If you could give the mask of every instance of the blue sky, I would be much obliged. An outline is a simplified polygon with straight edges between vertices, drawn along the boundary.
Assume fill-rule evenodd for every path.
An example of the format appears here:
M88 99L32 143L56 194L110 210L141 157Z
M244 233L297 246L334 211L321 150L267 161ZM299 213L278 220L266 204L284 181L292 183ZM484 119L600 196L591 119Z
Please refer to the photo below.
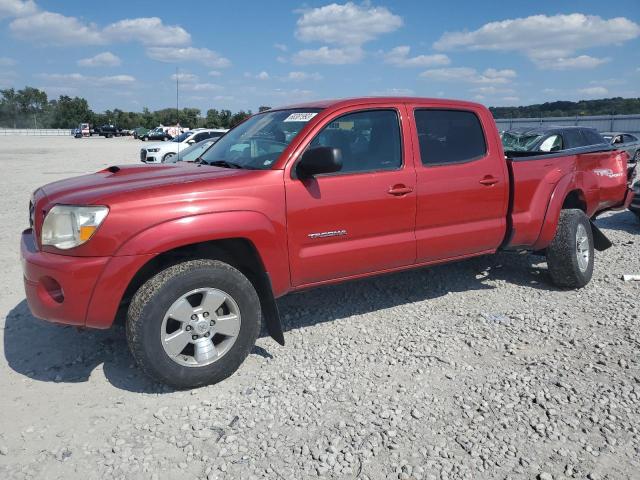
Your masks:
M640 97L640 0L570 1L549 0L496 2L462 1L444 2L389 0L338 3L285 1L183 2L156 0L152 1L0 0L0 88L34 86L45 89L52 98L62 94L85 96L95 111L116 107L127 110L156 109L175 105L175 70L179 68L182 106L255 110L260 105L274 106L306 100L367 95L411 95L471 99L487 105L522 105L560 99L572 100L618 96Z

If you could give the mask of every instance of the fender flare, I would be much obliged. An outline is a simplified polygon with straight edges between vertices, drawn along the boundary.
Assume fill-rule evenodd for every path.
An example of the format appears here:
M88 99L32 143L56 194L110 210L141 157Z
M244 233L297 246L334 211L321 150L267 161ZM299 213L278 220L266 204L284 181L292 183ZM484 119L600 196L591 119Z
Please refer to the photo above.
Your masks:
M556 232L562 208L568 192L575 190L574 172L563 176L556 185L549 200L539 235L532 247L532 250L541 250L547 247L551 242Z
M279 227L261 213L253 211L229 211L217 213L209 213L184 217L160 223L138 233L126 241L115 253L114 257L131 256L155 256L171 250L193 244L235 238L247 239L254 247L263 270L258 288L262 306L265 325L271 337L284 346L284 337L280 318L275 298L287 292L290 287L288 256L286 248L286 233L283 226Z

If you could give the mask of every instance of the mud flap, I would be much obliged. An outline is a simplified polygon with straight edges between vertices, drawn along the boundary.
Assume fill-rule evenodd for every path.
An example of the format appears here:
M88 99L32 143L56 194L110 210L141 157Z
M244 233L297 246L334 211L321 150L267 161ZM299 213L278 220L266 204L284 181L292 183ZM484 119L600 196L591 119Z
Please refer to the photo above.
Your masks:
M599 251L603 251L609 248L613 245L612 243L604 234L594 223L593 221L590 221L593 236L594 244L594 248Z
M264 288L260 289L261 291L259 295L261 303L264 322L268 333L275 341L281 345L285 346L285 340L278 308L273 292L269 275L265 272L264 279Z

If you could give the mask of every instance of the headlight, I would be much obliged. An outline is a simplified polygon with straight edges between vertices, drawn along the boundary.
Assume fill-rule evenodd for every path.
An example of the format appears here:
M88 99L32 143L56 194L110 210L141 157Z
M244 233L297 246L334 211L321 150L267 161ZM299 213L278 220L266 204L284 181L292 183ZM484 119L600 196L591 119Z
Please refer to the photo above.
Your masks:
M159 148L150 148L146 150L148 151L147 152L151 153L158 152L159 150Z
M54 246L60 249L69 249L80 245L88 241L107 216L109 209L105 206L87 206L55 205L47 214L43 223L41 237L42 245L49 245Z

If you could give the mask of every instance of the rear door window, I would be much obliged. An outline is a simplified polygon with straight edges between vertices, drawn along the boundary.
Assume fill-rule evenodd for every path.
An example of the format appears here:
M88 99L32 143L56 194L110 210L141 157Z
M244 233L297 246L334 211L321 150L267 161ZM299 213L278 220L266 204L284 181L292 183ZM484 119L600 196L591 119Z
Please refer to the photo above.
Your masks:
M485 137L480 121L475 113L470 111L458 110L424 109L418 109L414 112L422 163L426 166L461 163L476 160L486 155L487 150Z

